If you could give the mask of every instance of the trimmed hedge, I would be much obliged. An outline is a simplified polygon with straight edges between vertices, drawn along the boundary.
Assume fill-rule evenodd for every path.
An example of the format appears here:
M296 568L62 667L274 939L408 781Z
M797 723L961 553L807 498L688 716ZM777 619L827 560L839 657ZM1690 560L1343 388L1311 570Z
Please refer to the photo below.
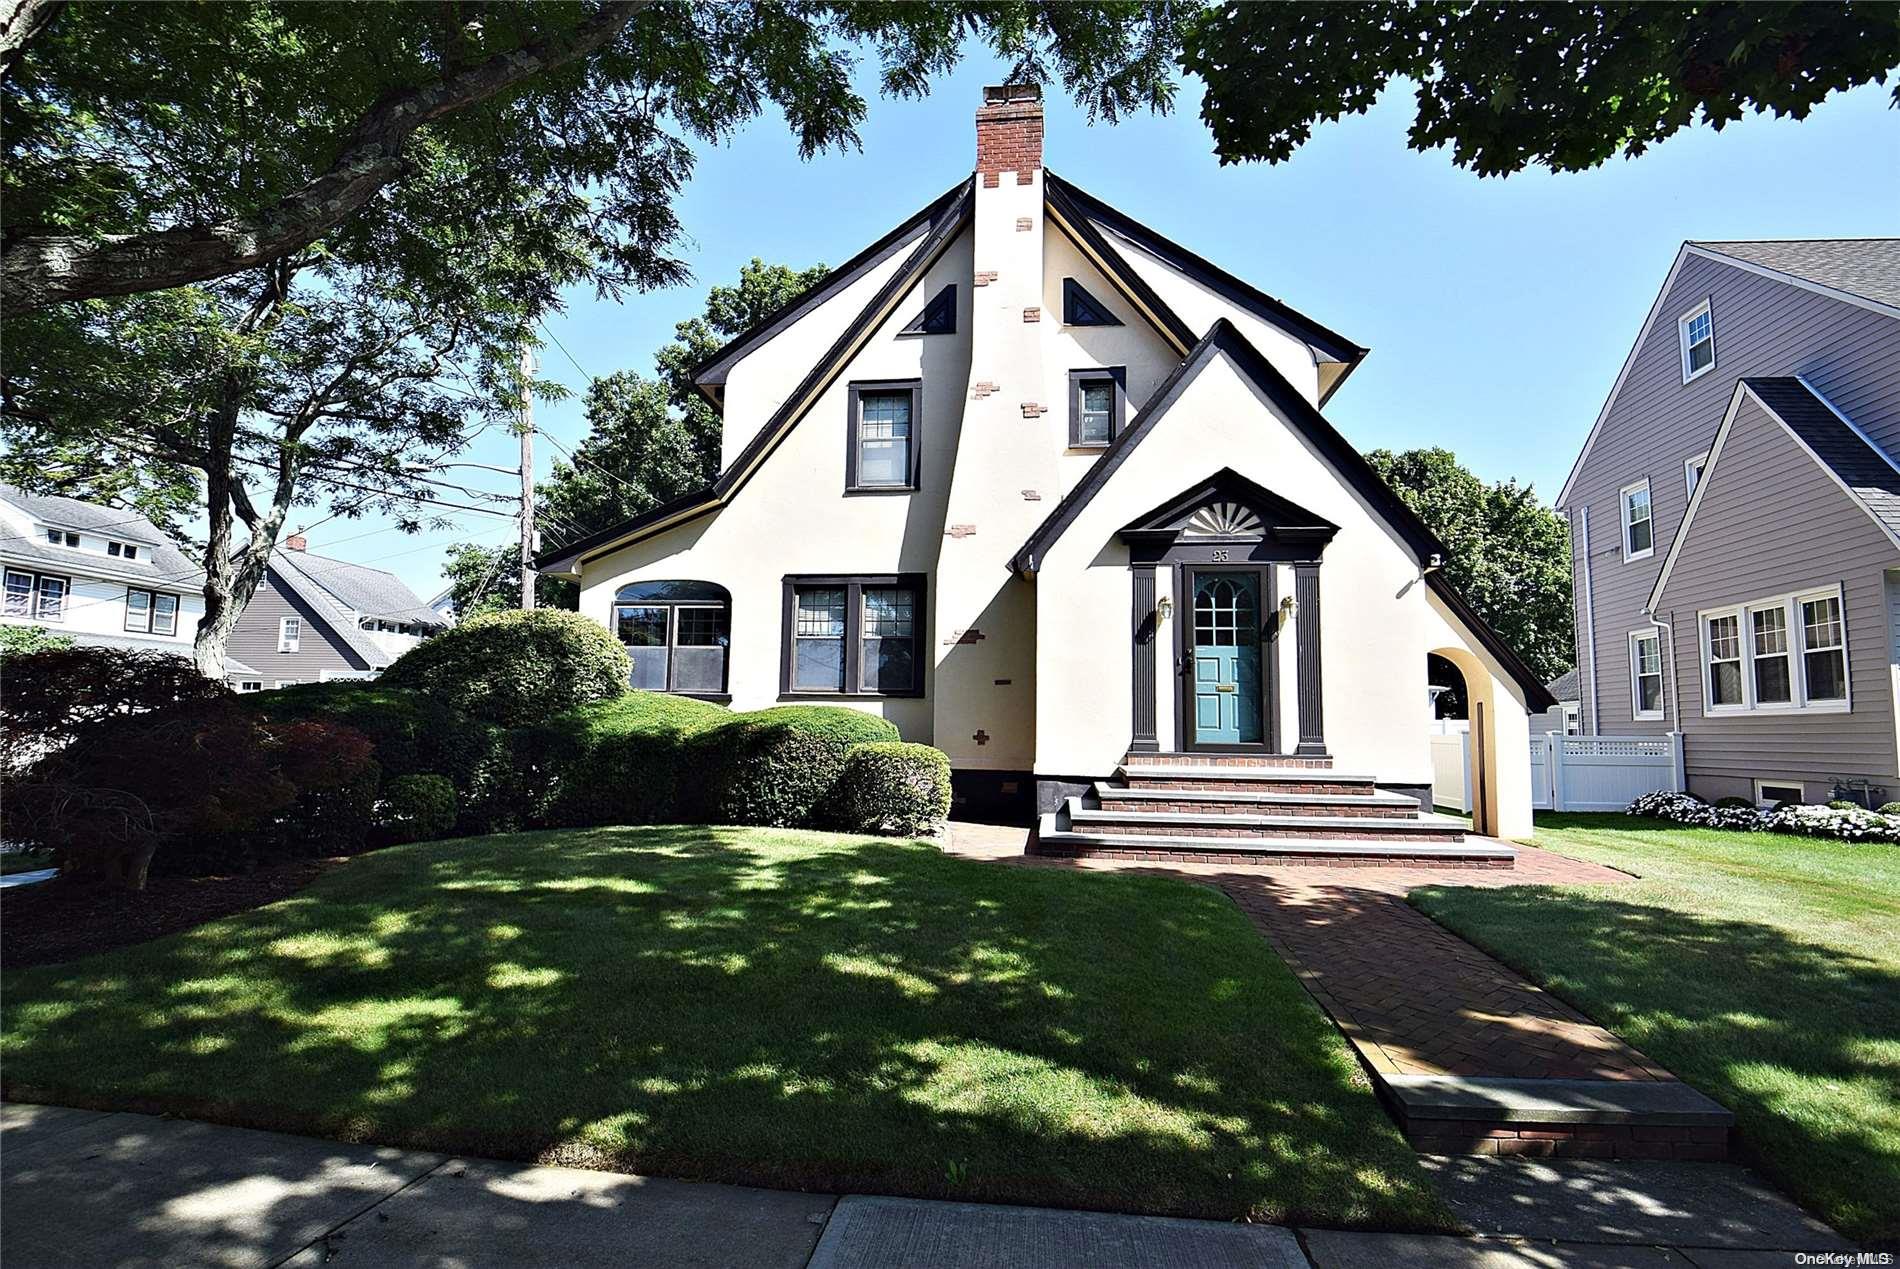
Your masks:
M453 828L457 817L456 789L446 777L431 773L398 776L386 783L376 804L375 836L378 841L389 844L431 840L443 837Z
M482 720L513 728L543 722L581 705L625 695L632 665L624 648L601 624L570 610L536 609L479 615L431 638L397 659L381 676L381 686L423 694Z
M543 725L518 732L515 750L517 768L532 790L532 816L539 824L568 827L666 822L680 819L681 788L688 766L686 740L693 735L734 718L728 709L707 702L655 692L634 691L623 697L582 707Z
M849 831L880 834L917 835L930 832L947 818L951 803L950 765L946 754L930 746L903 742L873 742L858 745L847 752L844 768L832 795L828 817L834 826Z
M391 689L381 680L305 684L245 697L246 702L269 721L317 720L342 724L363 733L375 746L375 757L388 779L429 773L446 777L456 791L457 817L455 827L472 836L519 826L522 794L506 730L473 717L427 694Z
M788 827L815 824L828 796L844 771L846 756L853 745L898 740L897 728L887 720L845 707L782 706L734 716L723 725L692 734L687 743L686 761L690 764L682 809L697 822Z

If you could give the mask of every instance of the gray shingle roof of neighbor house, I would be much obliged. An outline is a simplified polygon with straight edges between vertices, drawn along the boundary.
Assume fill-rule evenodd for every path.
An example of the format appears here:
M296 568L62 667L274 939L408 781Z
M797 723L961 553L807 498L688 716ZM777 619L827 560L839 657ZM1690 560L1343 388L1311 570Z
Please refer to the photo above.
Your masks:
M1900 238L1855 239L1696 241L1689 245L1894 307L1900 307Z
M1552 697L1561 702L1580 700L1580 675L1578 669L1572 669L1548 683L1546 687Z
M357 624L357 616L414 622L436 628L444 626L441 616L426 606L395 576L380 570L301 552L278 549L271 555L271 572L319 615L330 628L368 667L388 666L392 655L375 643Z
M36 520L54 526L137 544L144 548L138 560L87 555L76 558L72 548L50 546L42 537L17 535L0 528L0 546L10 557L29 559L56 568L146 578L153 584L195 589L203 586L203 571L179 550L150 520L135 511L98 505L62 496L28 494L12 485L0 484L0 497Z
M1741 382L1794 433L1896 539L1900 539L1900 469L1798 377L1750 377Z

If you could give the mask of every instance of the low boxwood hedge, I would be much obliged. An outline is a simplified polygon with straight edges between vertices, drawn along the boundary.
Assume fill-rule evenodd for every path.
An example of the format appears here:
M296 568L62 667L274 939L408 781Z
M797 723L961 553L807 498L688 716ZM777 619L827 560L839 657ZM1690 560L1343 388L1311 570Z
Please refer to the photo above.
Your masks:
M432 773L397 776L383 785L375 805L374 840L386 845L438 839L448 834L457 820L457 800L455 787L446 777Z
M902 742L872 742L854 746L846 755L844 768L829 800L827 818L833 826L849 831L879 834L916 835L930 832L947 818L951 802L950 768L947 755L931 746Z
M532 817L538 824L567 827L668 822L681 819L681 786L687 766L686 739L699 732L722 724L735 716L719 705L656 692L634 691L623 697L582 707L545 724L516 733L515 760L524 783L528 786Z
M887 720L848 708L800 705L777 707L732 716L730 721L694 734L688 741L689 776L683 783L683 810L696 822L792 827L815 824L827 799L843 772L847 753L856 744L898 740L897 728Z

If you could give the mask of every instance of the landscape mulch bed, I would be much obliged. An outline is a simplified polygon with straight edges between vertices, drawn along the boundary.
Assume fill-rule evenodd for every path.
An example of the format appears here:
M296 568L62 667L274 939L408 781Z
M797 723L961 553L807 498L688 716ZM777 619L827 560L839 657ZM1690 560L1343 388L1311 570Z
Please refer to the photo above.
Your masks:
M160 937L285 898L347 860L332 858L300 861L247 874L229 876L152 878L142 891L53 881L0 890L0 964L10 969L65 961Z

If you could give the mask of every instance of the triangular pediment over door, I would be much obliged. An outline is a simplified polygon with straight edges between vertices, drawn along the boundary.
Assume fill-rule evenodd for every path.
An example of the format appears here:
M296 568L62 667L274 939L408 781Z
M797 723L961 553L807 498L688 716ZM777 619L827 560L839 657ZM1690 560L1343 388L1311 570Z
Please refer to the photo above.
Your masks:
M1155 558L1178 545L1227 542L1285 547L1288 557L1316 557L1339 530L1337 525L1228 468L1223 468L1120 528L1119 537L1136 551L1137 557Z

